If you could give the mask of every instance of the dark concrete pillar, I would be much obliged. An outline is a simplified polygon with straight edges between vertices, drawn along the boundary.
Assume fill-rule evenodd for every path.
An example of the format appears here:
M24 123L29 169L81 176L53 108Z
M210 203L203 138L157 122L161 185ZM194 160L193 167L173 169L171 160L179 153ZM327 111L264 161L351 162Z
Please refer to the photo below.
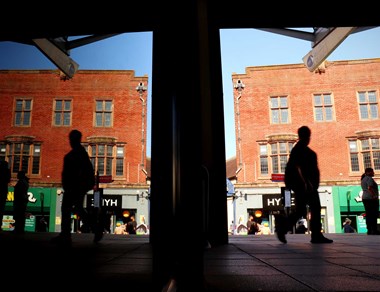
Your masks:
M150 240L153 250L153 280L159 290L173 278L181 291L199 291L203 283L203 254L207 239L212 244L227 243L226 183L223 102L221 78L219 36L218 30L210 30L207 21L207 9L203 6L205 1L200 0L189 3L175 3L176 7L160 7L166 16L161 15L161 19L167 18L153 32L152 123L151 176ZM209 34L219 43L210 45ZM211 69L213 63L217 64L216 69ZM172 16L171 11L180 11Z
M226 183L225 135L224 130L224 115L222 81L221 58L219 28L213 26L211 20L207 25L207 31L205 30L204 35L201 39L202 51L204 55L201 59L202 72L201 81L201 86L204 98L202 100L202 158L203 166L207 168L208 186L208 194L206 195L207 211L205 215L207 224L207 238L211 246L228 244L227 200Z

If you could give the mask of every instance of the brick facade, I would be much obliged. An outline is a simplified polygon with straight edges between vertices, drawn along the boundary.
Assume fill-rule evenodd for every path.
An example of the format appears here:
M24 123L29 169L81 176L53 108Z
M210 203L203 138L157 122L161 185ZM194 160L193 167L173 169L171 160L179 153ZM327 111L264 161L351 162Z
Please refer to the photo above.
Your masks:
M350 160L349 138L360 139L360 137L380 137L380 118L364 120L360 118L358 91L375 91L377 99L376 107L379 111L380 91L380 59L364 59L359 60L326 62L321 70L312 73L307 70L303 64L247 67L245 74L232 74L232 80L235 87L234 100L237 169L241 169L238 173L237 184L241 186L271 186L278 184L271 181L271 168L267 175L261 175L260 170L260 162L259 143L270 143L271 139L283 140L296 139L297 129L303 125L309 126L312 131L310 147L317 152L321 174L321 185L340 185L357 184L364 169L362 158L359 157L360 171L351 171ZM315 121L314 94L326 94L331 94L333 107L333 121ZM270 98L274 96L287 96L289 122L276 124L271 122ZM244 84L244 88L239 92L236 86L239 79Z
M39 174L29 174L31 186L42 186L59 187L64 154L70 150L68 139L69 132L74 128L80 130L83 135L82 143L106 140L121 144L124 148L124 175L120 177L115 177L115 166L112 171L114 182L106 187L127 187L131 185L146 184L146 177L142 170L146 165L147 94L146 89L141 94L135 89L141 81L146 88L148 83L148 76L136 77L133 70L79 70L72 79L65 80L58 70L1 70L0 75L0 142L5 143L11 139L28 139L41 142L41 165ZM67 126L54 126L54 99L72 99L72 113L71 124ZM95 102L98 98L112 100L112 127L95 127ZM31 121L30 126L15 126L15 102L16 98L28 98L32 99Z

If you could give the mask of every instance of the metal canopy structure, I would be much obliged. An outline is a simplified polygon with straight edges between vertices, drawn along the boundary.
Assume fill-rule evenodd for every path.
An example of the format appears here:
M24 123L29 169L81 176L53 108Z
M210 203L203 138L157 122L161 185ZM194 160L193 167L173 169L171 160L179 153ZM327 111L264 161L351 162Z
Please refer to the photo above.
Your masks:
M81 37L77 35L73 40L66 36L54 38L22 39L21 41L35 46L69 78L72 78L80 65L70 58L70 53L73 49L112 37L119 34L105 34L101 35L93 35ZM312 27L312 31L290 28L257 28L260 30L300 39L311 42L311 48L313 48L322 42L326 43L325 38L330 35L337 27ZM351 34L374 28L375 27L351 27L345 34L338 34L333 37L333 44L329 50L321 53L318 49L318 53L323 56L318 57L318 62L314 62L312 66L307 66L308 62L305 60L305 64L310 71L314 71L342 41ZM304 58L310 60L310 56L309 54Z
M325 29L342 27L366 28L380 26L380 21L374 1L364 1L351 5L333 7L319 2L308 4L289 2L224 1L206 0L182 1L147 1L113 2L74 8L65 4L48 6L44 3L6 4L2 8L3 16L0 20L0 41L12 41L35 45L56 62L53 51L59 55L64 64L74 64L74 68L69 66L67 73L75 75L75 64L50 46L55 46L68 57L71 49L99 39L121 33L153 31L153 71L150 81L152 85L152 136L151 142L150 241L153 253L153 280L158 292L174 283L179 291L202 291L203 273L203 255L205 246L211 247L228 244L224 118L220 42L219 29L248 28L264 29L317 43ZM315 28L311 34L286 28L308 28ZM88 36L71 42L69 37Z

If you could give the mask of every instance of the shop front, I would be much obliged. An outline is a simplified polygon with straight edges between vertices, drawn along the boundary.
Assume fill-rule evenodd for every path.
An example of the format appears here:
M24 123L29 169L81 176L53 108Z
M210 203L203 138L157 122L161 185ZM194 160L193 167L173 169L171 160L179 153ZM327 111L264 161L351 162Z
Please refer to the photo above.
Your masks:
M133 216L137 224L137 234L147 234L149 231L149 203L150 205L148 190L132 189L124 190L126 189L101 189L102 206L101 210L104 221L105 232L114 233L115 229L118 224L126 224L131 221ZM86 200L86 207L91 213L94 207L94 198L93 194L88 194Z
M54 231L54 222L56 207L56 202L55 197L57 190L56 188L29 188L28 193L28 201L26 213L26 222L25 231L36 232L45 232ZM12 231L14 226L15 221L13 218L13 212L14 190L13 186L9 188L4 215L2 219L2 229L5 231Z
M252 215L255 221L259 223L265 230L264 234L273 234L275 231L275 215L285 211L284 200L284 188L247 188L245 189L236 189L236 196L231 196L227 198L228 221L230 223L229 228L230 234L247 234L244 230L243 225L246 225L249 216ZM334 207L330 188L321 188L320 193L319 191L321 202L321 220L323 232L335 232L335 228ZM295 207L294 194L291 193L290 200L290 207L286 211L293 212ZM296 225L292 230L288 230L291 232L295 232ZM302 218L307 221L309 218Z
M348 217L351 221L351 226L359 233L367 233L367 229L365 219L365 211L364 206L362 202L362 193L361 186L337 186L332 188L333 192L334 201L334 205L339 206L336 211L335 217L338 218L335 228L336 233L343 233L343 224ZM378 229L379 231L380 223L378 218Z

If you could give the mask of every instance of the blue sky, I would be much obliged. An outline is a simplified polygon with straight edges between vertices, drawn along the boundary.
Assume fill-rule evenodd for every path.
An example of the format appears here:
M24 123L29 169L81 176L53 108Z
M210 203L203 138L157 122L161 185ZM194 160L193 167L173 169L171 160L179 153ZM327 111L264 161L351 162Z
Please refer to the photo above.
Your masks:
M303 63L302 59L311 49L311 43L307 41L258 30L254 29L221 30L221 44L224 102L226 147L226 159L235 156L235 143L233 91L233 85L231 79L232 73L245 73L245 67L282 64L296 64ZM152 75L152 32L139 33L120 34L119 35L81 47L72 50L70 57L79 64L79 69L88 70L94 69L99 70L105 69L118 70L135 70L135 76ZM55 65L48 60L39 50L32 46L8 42L0 42L0 69L56 69ZM380 27L350 35L327 59L331 61L370 58L380 58ZM148 123L147 156L150 156L150 104L148 100ZM151 99L151 81L148 88L149 101Z

